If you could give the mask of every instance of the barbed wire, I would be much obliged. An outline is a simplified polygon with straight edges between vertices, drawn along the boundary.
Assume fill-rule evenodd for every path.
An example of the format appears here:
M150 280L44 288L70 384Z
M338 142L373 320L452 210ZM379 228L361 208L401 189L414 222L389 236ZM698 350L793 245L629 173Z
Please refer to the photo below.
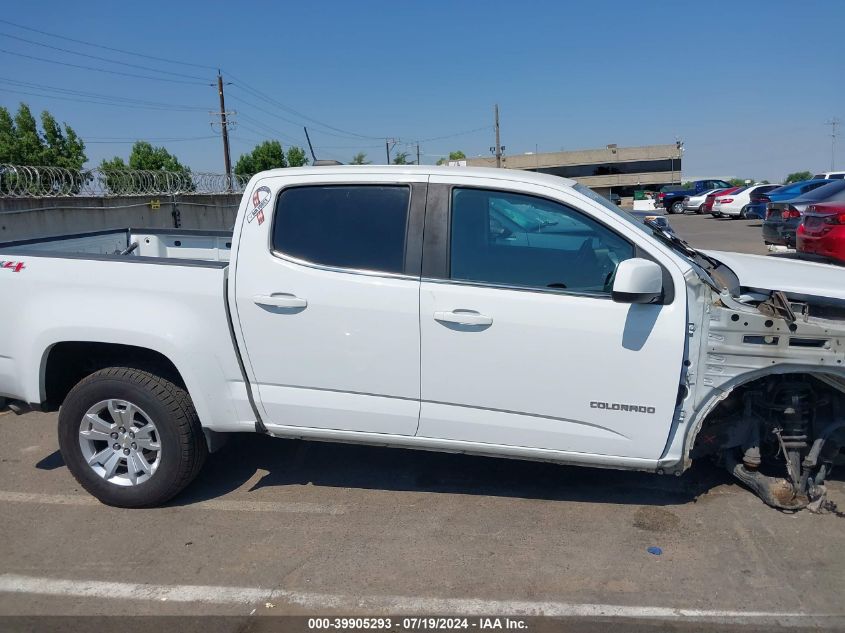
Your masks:
M233 175L230 179L226 174L188 171L174 172L157 170L105 169L98 168L77 170L55 167L0 164L0 198L58 197L71 196L93 196L97 197L196 194L242 193L250 177Z

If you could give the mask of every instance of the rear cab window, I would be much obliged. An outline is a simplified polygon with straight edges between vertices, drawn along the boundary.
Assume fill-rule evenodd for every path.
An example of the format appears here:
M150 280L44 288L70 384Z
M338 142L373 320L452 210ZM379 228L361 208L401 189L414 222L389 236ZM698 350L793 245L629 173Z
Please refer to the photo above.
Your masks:
M411 188L406 185L320 185L316 186L297 186L282 190L277 199L272 239L273 249L278 253L309 263L345 269L402 274L404 267Z

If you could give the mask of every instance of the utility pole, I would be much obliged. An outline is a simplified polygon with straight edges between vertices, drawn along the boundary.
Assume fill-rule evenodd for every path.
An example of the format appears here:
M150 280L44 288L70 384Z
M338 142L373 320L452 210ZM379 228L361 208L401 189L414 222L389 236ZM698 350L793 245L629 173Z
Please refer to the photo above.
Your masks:
M397 140L393 138L385 138L386 160L386 164L390 165L390 151L392 146L395 146Z
M502 168L502 155L504 148L500 143L500 137L499 114L498 104L494 104L494 116L495 138L495 146L490 148L491 153L495 154L496 160L496 168Z
M495 134L496 156L496 164L497 168L501 168L501 162L502 150L500 142L500 137L499 114L498 104L495 104L494 110L495 126Z
M227 190L232 191L232 175L228 132L227 113L225 108L224 91L223 87L224 85L222 75L218 68L217 85L219 97L220 109L219 113L223 143L225 172L227 179Z
M835 170L836 143L837 133L836 127L840 124L840 120L834 117L829 121L825 124L831 126L831 171Z
M416 144L416 163L419 167L420 163L420 146L418 141Z

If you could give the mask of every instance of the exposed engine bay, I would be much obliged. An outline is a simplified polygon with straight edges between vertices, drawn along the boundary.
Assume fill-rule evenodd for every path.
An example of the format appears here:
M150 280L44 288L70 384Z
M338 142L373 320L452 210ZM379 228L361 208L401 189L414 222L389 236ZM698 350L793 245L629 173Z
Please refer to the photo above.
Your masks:
M785 510L797 510L807 507L815 512L836 507L826 500L825 481L836 463L845 458L845 306L836 300L789 296L782 292L742 289L742 293L722 293L712 302L706 340L702 340L699 386L727 392L705 418L689 456L693 459L710 455L770 506Z

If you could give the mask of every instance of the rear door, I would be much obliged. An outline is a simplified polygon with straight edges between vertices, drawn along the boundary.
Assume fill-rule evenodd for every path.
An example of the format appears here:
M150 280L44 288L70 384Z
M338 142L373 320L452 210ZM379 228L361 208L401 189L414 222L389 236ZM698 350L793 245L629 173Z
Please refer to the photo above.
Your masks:
M549 197L564 194L525 184L536 195L503 190L501 181L457 176L446 178L432 176L428 198L420 305L422 344L422 374L420 436L507 446L654 459L661 454L671 425L678 393L686 335L685 285L676 270L676 282L667 270L667 297L663 305L633 305L613 302L609 294L615 268L621 260L642 255L630 238L579 210L574 195L571 205ZM504 210L521 228L519 232L497 219Z
M329 175L292 182L280 176L257 183L238 246L235 289L240 332L268 427L279 426L406 435L413 435L418 425L420 372L418 305L421 236L427 176L392 177L370 174L357 176L354 183Z

